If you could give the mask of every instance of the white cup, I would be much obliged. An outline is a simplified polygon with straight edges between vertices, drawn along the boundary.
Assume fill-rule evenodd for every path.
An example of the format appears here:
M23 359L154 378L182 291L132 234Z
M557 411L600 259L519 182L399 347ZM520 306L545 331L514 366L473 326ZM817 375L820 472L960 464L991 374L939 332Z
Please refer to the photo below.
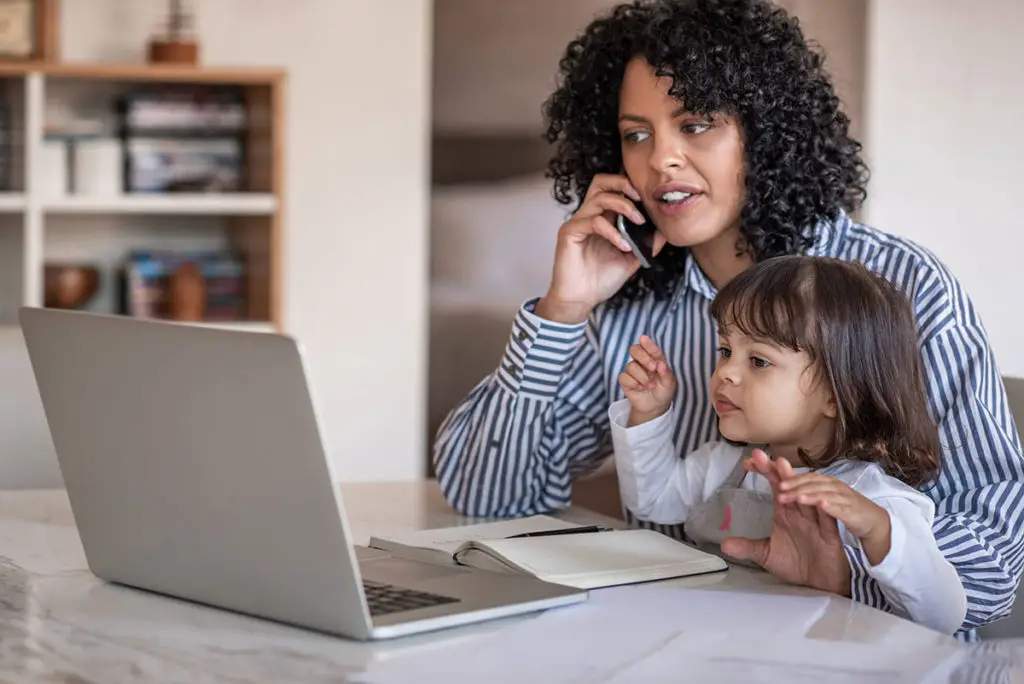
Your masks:
M77 140L73 148L75 180L75 195L110 196L120 195L123 191L123 160L120 140L107 138Z
M48 198L64 197L68 190L69 183L67 157L67 148L64 140L44 140L40 147L40 167L41 171L38 176L40 186L39 190L41 196Z

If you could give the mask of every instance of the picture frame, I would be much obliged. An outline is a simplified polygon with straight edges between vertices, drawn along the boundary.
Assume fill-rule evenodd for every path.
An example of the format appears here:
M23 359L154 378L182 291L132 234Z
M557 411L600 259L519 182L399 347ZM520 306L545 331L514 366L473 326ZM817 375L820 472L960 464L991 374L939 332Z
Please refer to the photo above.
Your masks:
M58 60L58 0L0 0L0 61L30 61L53 62Z

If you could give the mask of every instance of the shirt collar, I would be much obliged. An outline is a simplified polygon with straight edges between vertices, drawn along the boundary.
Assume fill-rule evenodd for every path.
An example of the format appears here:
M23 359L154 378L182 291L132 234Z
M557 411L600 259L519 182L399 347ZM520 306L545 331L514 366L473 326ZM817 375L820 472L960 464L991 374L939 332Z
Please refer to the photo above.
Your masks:
M685 261L683 281L685 285L684 289L689 288L710 300L716 296L717 290L693 258L692 252L688 252Z
M837 257L842 251L842 247L853 221L845 211L841 210L835 220L822 219L812 228L815 239L814 243L803 253L812 256Z

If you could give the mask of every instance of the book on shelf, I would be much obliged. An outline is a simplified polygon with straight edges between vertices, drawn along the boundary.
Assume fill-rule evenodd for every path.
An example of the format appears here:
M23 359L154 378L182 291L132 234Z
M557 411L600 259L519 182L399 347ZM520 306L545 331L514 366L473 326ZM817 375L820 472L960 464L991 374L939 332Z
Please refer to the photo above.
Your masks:
M549 582L586 589L591 589L725 571L728 566L723 559L657 532L645 529L606 529L564 521L550 516L537 516L464 526L404 532L370 537L369 546L398 556L429 563L445 565L457 564L498 572L527 574Z
M206 294L206 320L210 322L231 322L244 320L246 311L245 266L242 256L231 251L154 251L136 250L129 253L119 272L119 313L132 316L150 318L168 318L168 288L170 278L179 267L187 262L197 264L203 277Z

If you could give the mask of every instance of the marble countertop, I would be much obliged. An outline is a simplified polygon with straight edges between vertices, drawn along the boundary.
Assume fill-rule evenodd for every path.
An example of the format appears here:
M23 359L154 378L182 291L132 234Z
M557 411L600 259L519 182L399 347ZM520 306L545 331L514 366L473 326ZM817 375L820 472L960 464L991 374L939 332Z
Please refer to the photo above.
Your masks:
M105 583L90 574L64 491L0 491L0 681L88 683L113 682L338 682L379 662L446 647L500 631L521 617L375 644L358 643ZM432 482L348 485L341 487L356 543L365 544L370 535L412 528L436 527L470 523L449 510ZM887 614L835 597L807 636L846 641L939 645L949 639ZM666 582L665 586L691 586L724 591L736 590L778 593L807 593L798 588L783 586L764 573L734 567L720 576ZM581 522L596 518L596 514L572 509L565 515Z

